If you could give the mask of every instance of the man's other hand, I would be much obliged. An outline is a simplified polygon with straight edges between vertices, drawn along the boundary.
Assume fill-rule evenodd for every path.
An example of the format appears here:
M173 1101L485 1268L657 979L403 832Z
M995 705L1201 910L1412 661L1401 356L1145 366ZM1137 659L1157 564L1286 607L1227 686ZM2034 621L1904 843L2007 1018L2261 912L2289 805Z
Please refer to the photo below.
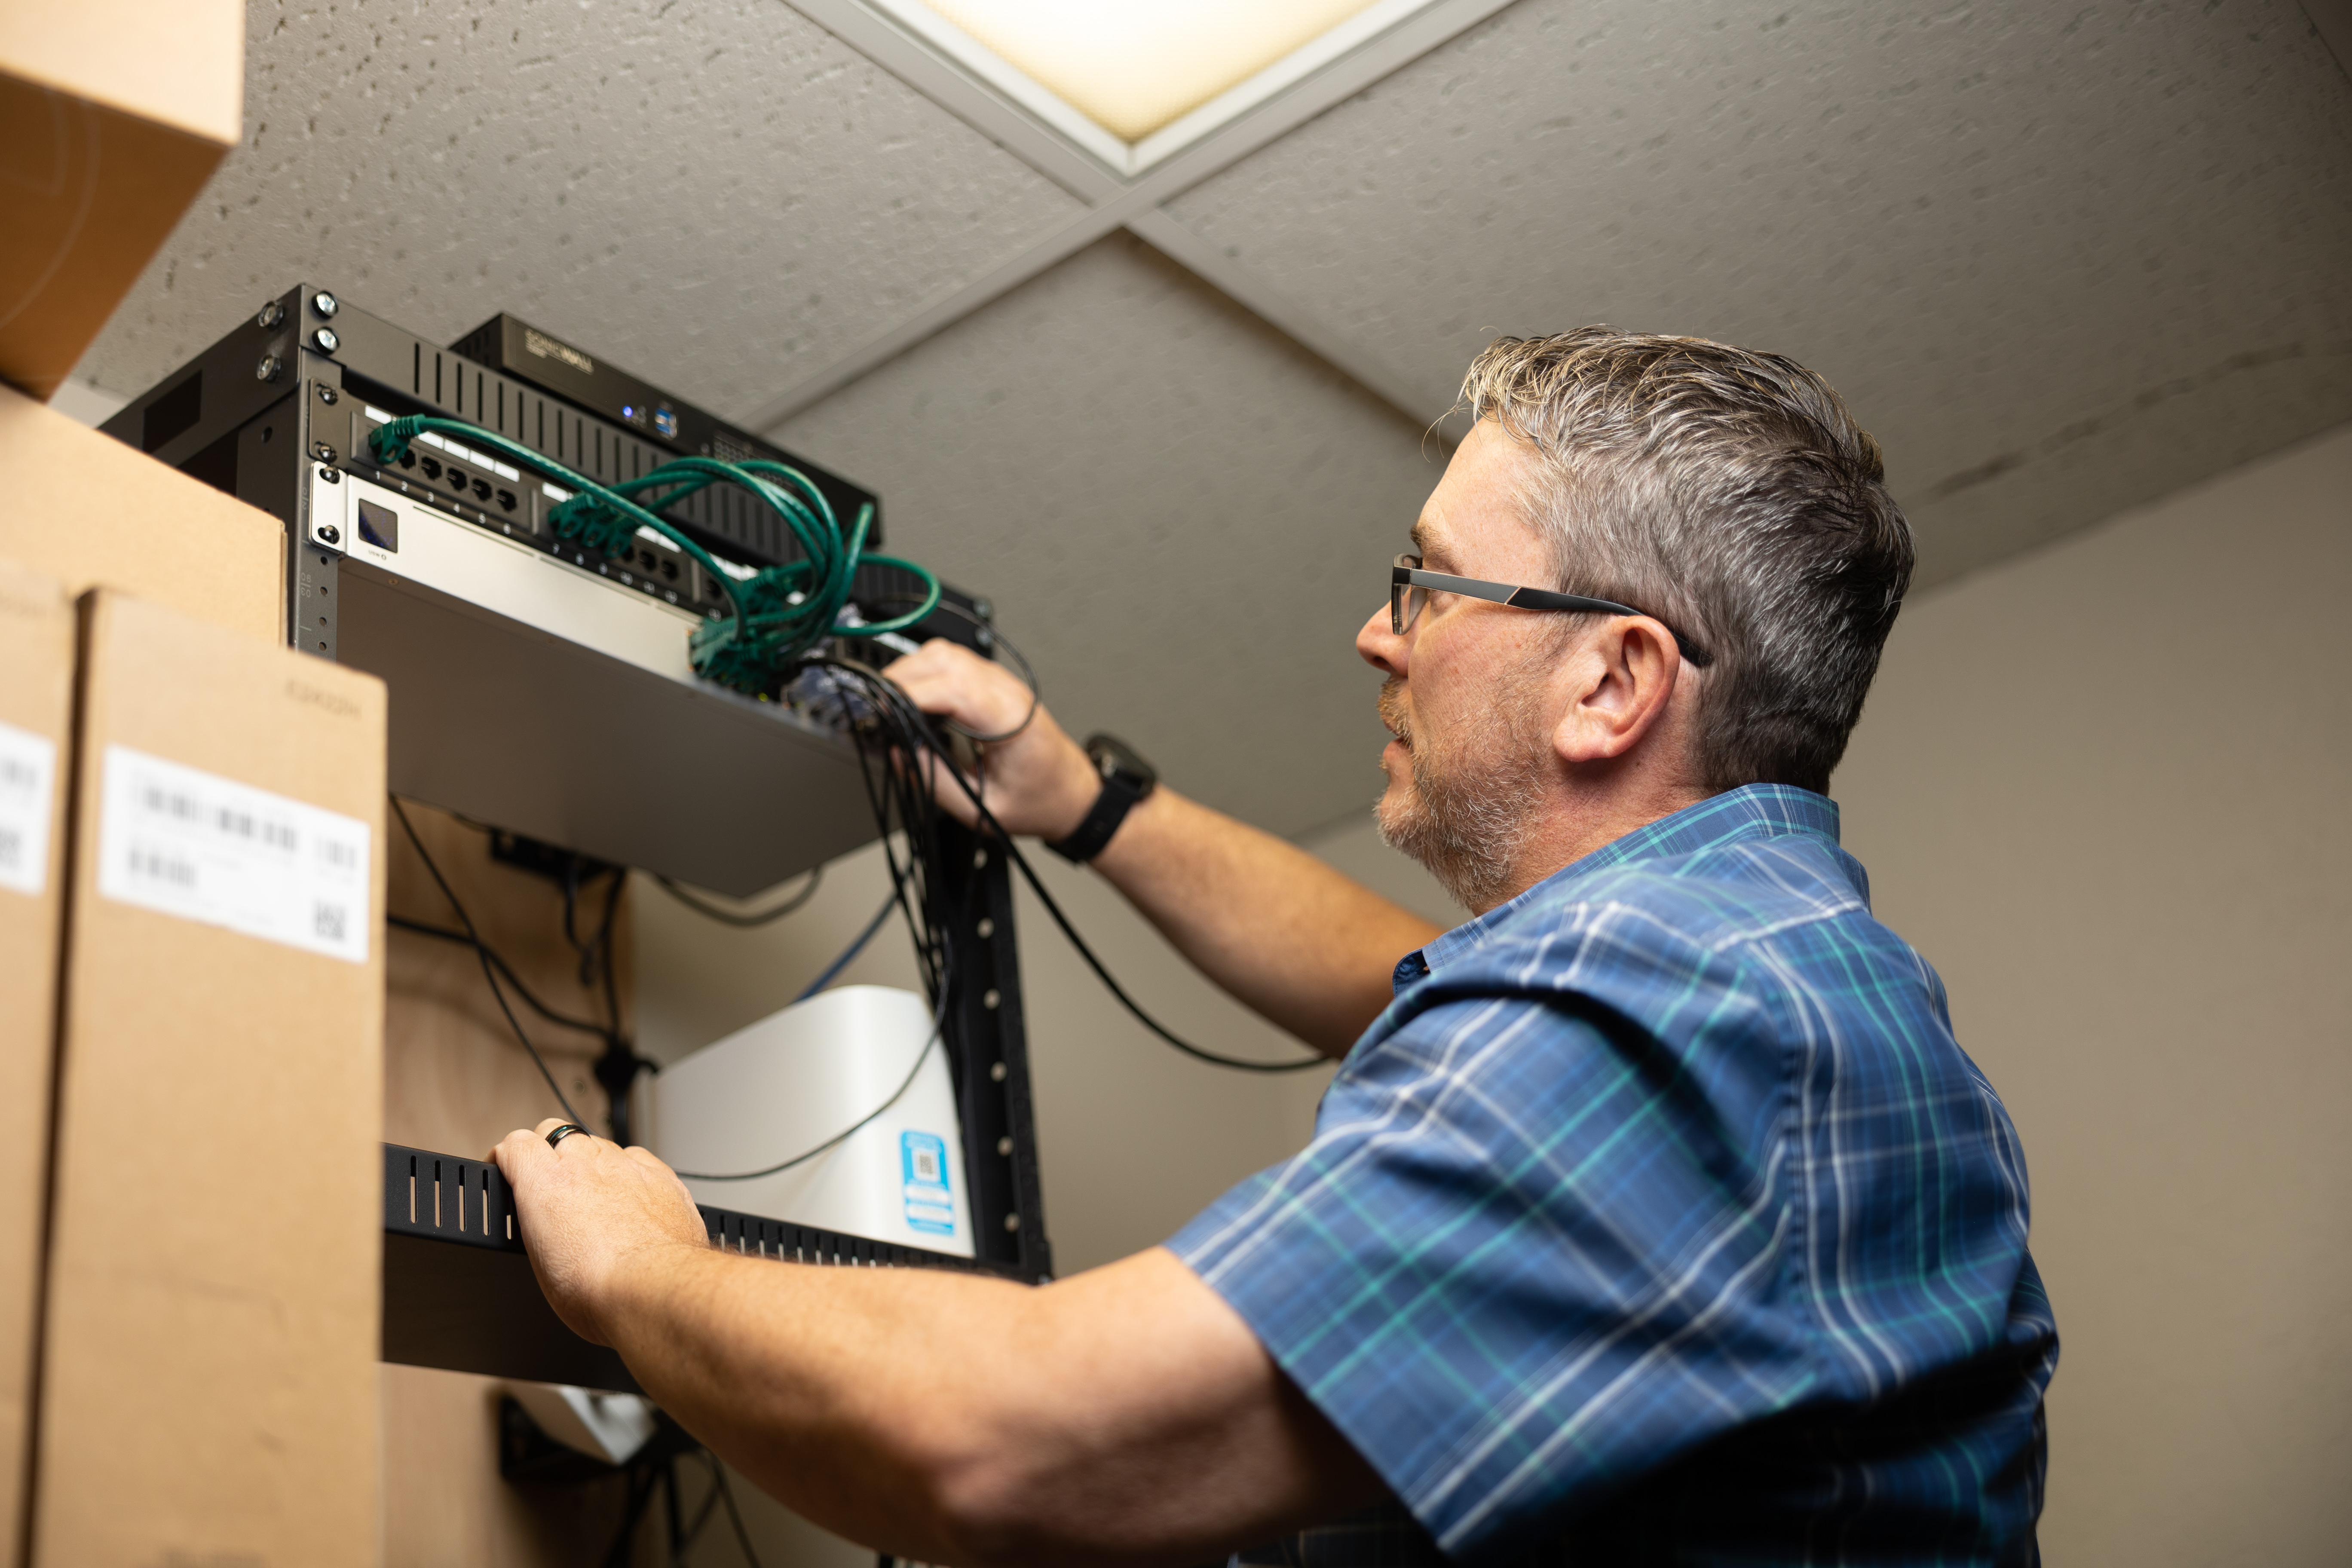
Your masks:
M709 1248L708 1234L689 1193L677 1175L647 1149L623 1147L585 1132L571 1134L551 1148L545 1135L563 1121L549 1118L531 1131L511 1131L491 1153L513 1190L519 1224L532 1266L547 1299L568 1327L593 1343L610 1343L600 1317L629 1266L669 1247Z
M1084 752L1041 706L1020 732L1003 741L984 743L985 800L990 811L1008 832L1057 840L1074 832L1091 808L1101 786L1100 776ZM882 671L924 711L982 734L1000 734L1020 726L1032 707L1033 694L1012 671L946 639L933 639ZM951 778L937 777L932 792L943 806L969 826L977 816L970 797Z

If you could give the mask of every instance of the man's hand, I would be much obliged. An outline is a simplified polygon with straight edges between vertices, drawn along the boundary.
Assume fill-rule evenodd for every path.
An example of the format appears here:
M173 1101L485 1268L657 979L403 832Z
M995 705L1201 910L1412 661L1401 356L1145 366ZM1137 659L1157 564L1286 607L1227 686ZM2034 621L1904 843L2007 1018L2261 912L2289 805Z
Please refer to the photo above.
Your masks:
M1008 832L1057 840L1074 832L1094 804L1102 782L1091 761L1042 707L1016 736L983 745L986 805ZM925 711L983 734L1002 733L1021 724L1034 700L1031 691L1010 671L946 639L933 639L911 655L897 659L882 672ZM937 799L967 826L977 817L970 797L950 779L940 778L933 788Z
M547 1300L568 1326L593 1343L612 1343L602 1315L624 1270L650 1254L675 1247L707 1250L709 1236L686 1186L669 1168L645 1148L625 1148L587 1133L572 1133L551 1149L545 1134L563 1122L551 1118L530 1131L511 1131L491 1153L514 1192L518 1219L531 1263Z

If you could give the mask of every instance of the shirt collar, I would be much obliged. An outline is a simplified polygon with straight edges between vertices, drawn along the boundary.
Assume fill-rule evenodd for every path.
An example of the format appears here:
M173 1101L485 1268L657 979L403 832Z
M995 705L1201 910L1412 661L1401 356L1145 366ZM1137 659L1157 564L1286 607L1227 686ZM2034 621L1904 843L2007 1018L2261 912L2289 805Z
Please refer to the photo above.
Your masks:
M1783 784L1754 784L1715 795L1652 822L1605 845L1543 879L1505 903L1451 930L1398 962L1392 975L1392 988L1398 992L1478 946L1531 901L1557 894L1561 888L1597 872L1646 860L1688 856L1734 839L1811 834L1840 842L1840 813L1835 802L1812 792Z

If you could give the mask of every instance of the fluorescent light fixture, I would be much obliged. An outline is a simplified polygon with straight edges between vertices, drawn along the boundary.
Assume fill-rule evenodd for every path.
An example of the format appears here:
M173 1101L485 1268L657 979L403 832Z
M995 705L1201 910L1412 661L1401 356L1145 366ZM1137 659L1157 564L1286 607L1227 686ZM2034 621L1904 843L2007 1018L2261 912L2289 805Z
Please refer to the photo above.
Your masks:
M1132 176L1395 25L1433 0L866 0L898 23L1123 175Z

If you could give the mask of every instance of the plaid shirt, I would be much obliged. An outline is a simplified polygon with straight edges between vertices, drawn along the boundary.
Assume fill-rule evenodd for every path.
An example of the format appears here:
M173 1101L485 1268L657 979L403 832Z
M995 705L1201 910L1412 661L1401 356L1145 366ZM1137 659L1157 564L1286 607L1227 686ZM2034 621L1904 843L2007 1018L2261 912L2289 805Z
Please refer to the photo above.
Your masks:
M1923 959L1870 915L1864 868L1838 847L1836 806L1809 791L1754 784L1711 798L1622 837L1400 963L1394 1000L1341 1065L1304 1152L1228 1192L1168 1245L1247 1320L1274 1359L1389 1484L1397 1505L1237 1559L1337 1567L1444 1563L2031 1563L2045 1464L2042 1395L2057 1358L2055 1325L2027 1247L2028 1187L2019 1140L1997 1096L1954 1039L1941 982Z

